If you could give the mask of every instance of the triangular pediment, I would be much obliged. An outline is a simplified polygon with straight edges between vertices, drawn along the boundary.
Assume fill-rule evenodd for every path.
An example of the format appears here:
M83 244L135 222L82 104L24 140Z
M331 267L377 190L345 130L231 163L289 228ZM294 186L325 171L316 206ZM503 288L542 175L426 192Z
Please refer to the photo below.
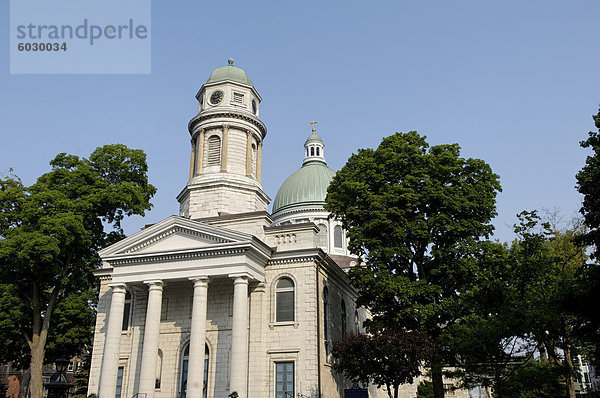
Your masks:
M100 251L100 257L105 258L114 256L157 253L161 253L195 249L251 240L252 236L181 217L172 216L129 237Z

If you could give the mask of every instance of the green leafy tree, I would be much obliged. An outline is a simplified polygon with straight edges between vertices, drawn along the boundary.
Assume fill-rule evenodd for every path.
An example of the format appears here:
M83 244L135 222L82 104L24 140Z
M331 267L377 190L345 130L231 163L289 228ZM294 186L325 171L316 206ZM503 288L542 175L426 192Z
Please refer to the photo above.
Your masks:
M581 280L579 294L576 301L579 312L586 321L585 327L582 336L590 342L595 348L595 364L600 369L600 308L596 305L590 305L590 303L597 303L600 297L600 188L600 111L593 118L598 132L589 131L587 140L580 142L581 147L591 149L593 153L587 157L585 165L577 175L577 189L583 196L583 202L580 212L583 216L585 225L587 229L586 233L582 234L582 241L594 248L592 256L596 261L588 265L584 276Z
M499 383L495 388L494 393L494 397L501 398L561 398L565 396L565 387L561 379L562 373L558 367L553 364L534 361L529 361L522 366L518 367L509 377Z
M379 387L385 387L390 398L397 398L400 384L412 383L415 376L421 375L420 364L431 355L432 345L431 341L427 335L421 332L413 331L407 331L403 329L393 330L380 330L373 334L350 334L333 343L332 355L335 360L333 366L335 370L345 375L348 379L365 384L373 383Z
M432 381L424 380L418 385L417 390L417 398L434 398L433 385Z
M584 248L574 244L577 233L572 230L561 231L551 227L550 223L542 222L536 211L519 213L519 223L515 227L518 238L513 244L510 251L510 260L514 269L513 283L518 291L518 300L515 304L529 332L530 337L540 350L542 359L547 358L562 371L569 397L575 398L575 368L573 359L580 344L578 340L578 332L581 326L580 318L571 310L568 304L573 293L578 287L578 281L585 267L587 259Z
M482 250L475 254L479 265L471 290L467 296L465 305L471 312L447 327L440 338L445 346L452 347L456 355L458 365L453 376L460 379L466 388L481 386L488 391L510 374L515 362L515 356L531 349L531 343L525 337L527 333L526 325L523 321L519 306L519 298L515 284L507 247L499 243L487 242L479 246Z
M77 301L74 297L84 295L93 285L93 278L90 271L99 265L97 250L123 237L121 222L127 215L142 214L151 207L149 201L157 189L148 183L145 155L141 150L132 150L123 145L109 145L95 149L88 159L60 153L50 163L51 171L39 177L34 185L27 187L14 175L0 179L0 275L3 281L13 286L12 294L24 303L28 319L19 326L19 332L29 351L31 380L30 385L31 397L38 398L42 397L42 372L51 325L56 309L63 314L58 319L59 329L63 318L73 315L70 305ZM107 233L104 226L111 226Z
M592 149L593 154L587 157L585 166L576 175L578 191L583 195L583 202L580 211L584 218L584 222L588 229L586 233L582 235L583 240L589 245L594 245L594 257L600 259L600 109L598 114L594 116L595 125L599 132L589 131L587 140L580 142L581 147Z
M345 166L337 173L328 189L326 209L341 220L348 233L350 251L366 259L366 266L353 268L350 278L360 292L359 303L368 307L374 315L369 327L375 328L403 326L409 329L426 331L434 340L435 349L430 361L436 398L443 397L442 366L453 355L450 349L439 344L438 339L445 328L464 315L463 304L477 266L472 255L482 239L487 238L493 229L490 220L496 215L495 198L500 189L499 178L483 160L460 157L460 148L457 144L429 146L424 137L414 132L396 134L384 139L377 149L361 149L350 157Z

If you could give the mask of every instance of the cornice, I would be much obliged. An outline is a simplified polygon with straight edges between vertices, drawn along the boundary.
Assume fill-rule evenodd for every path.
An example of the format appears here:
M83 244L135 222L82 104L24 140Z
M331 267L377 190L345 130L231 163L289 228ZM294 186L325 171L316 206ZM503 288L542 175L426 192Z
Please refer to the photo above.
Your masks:
M204 257L229 256L244 254L250 250L247 246L242 248L220 249L177 253L159 254L153 254L145 256L138 256L119 259L108 260L112 266L121 266L136 265L146 263L156 263L178 261Z
M191 119L188 125L188 130L191 136L193 136L196 126L201 123L205 121L217 118L230 118L242 120L249 123L253 125L260 131L262 135L262 139L264 139L267 133L266 126L261 121L254 117L247 115L230 111L221 111L219 112L201 113L197 115Z

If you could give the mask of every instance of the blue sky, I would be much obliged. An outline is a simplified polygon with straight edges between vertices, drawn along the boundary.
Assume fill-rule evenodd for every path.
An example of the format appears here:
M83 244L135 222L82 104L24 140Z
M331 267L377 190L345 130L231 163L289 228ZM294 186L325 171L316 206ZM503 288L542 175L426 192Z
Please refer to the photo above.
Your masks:
M153 210L143 219L135 216L124 224L127 234L179 212L176 197L187 181L189 166L189 136L186 125L197 111L196 93L215 67L226 65L229 57L246 70L262 97L261 118L269 128L263 150L263 188L272 199L285 178L302 165L304 139L310 134L310 120L318 119L317 130L326 143L326 157L331 168L339 169L357 148L376 147L385 135L415 130L428 137L429 144L460 143L463 156L485 159L500 176L503 189L497 200L496 238L510 241L516 213L524 209L560 208L566 219L575 215L580 206L574 175L584 164L588 152L577 145L593 127L591 115L597 113L600 102L600 1L468 1L434 2L379 1L375 2L341 1L268 1L152 1L152 73L148 75L9 75L9 2L0 2L6 39L0 42L4 62L0 63L0 110L2 137L0 148L0 173L12 168L28 185L48 169L48 161L61 151L86 156L97 146L116 142L143 149L148 155L150 181L158 188Z

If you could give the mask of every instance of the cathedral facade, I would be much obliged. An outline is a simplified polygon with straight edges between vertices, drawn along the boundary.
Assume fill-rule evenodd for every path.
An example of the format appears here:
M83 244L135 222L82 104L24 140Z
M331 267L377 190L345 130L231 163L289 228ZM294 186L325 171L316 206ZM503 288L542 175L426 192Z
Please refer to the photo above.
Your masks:
M329 218L323 206L327 188L335 173L326 165L323 142L314 130L298 153L304 156L303 165L284 182L274 199L272 215L266 209L271 200L261 187L261 155L267 128L259 118L261 97L243 69L236 67L230 59L229 64L215 69L196 95L199 106L198 113L189 123L191 150L189 181L177 198L180 204L180 214L157 223L101 251L103 266L94 273L101 282L88 392L103 398L158 397L205 398L224 398L235 392L240 398L341 397L351 385L331 368L331 344L349 332L360 332L366 313L355 305L357 293L349 284L345 271L357 262L348 252L346 236L339 222ZM371 387L369 396L378 396L377 390Z

